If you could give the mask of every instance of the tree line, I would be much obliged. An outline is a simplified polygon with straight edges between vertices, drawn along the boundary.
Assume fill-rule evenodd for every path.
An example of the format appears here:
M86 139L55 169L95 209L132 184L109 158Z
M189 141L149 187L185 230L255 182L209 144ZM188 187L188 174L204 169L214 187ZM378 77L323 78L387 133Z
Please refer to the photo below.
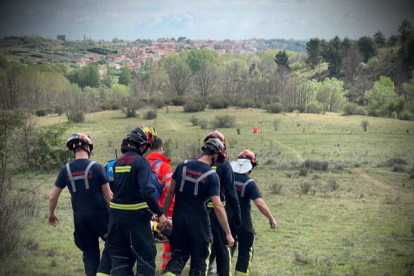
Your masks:
M398 28L399 34L386 39L380 30L371 37L365 36L354 41L348 38L341 39L337 36L328 41L316 38L310 39L306 44L307 53L274 50L251 54L232 54L228 53L220 55L215 51L196 49L162 56L159 60L149 59L135 72L125 65L119 73L107 63L105 73L100 77L97 63L69 71L64 65L24 65L9 62L0 56L0 97L2 109L36 109L52 105L61 107L64 112L68 112L80 103L84 112L91 112L107 109L120 109L131 115L136 114L133 111L151 102L156 107L161 107L166 104L183 104L187 101L203 102L213 108L218 106L210 103L219 100L235 106L264 108L270 111L275 110L289 112L296 110L300 112L338 112L414 120L413 64L414 32L411 23L405 19Z

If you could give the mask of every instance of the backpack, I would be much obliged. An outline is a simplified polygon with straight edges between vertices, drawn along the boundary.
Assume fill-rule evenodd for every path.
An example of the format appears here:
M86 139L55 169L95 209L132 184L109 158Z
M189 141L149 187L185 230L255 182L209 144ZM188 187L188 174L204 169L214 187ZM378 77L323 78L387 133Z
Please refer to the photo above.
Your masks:
M152 178L154 183L155 189L157 199L158 201L161 196L163 189L160 184L157 178L157 176L155 172L153 170L154 167L160 163L161 163L161 160L156 160L151 166L152 174Z
M114 176L114 165L117 160L118 159L114 159L114 160L109 161L107 165L105 167L107 175L109 179L110 188L113 193L115 191Z

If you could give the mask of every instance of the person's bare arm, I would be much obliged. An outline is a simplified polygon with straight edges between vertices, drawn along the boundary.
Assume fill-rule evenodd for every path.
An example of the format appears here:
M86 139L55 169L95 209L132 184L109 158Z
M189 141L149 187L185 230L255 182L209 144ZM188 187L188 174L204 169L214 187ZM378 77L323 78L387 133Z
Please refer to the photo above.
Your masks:
M54 186L50 195L49 202L49 210L48 221L52 226L56 227L57 223L59 222L58 218L55 214L55 210L58 202L58 199L61 193L62 189L56 186Z
M277 223L273 217L265 202L264 202L262 198L259 197L254 200L255 205L257 206L260 212L268 218L270 226L273 229L277 227Z
M175 193L176 181L173 179L172 178L170 186L165 196L162 208L165 215L166 216L168 212L170 206ZM167 227L167 221L164 223L159 226L163 228Z
M110 188L110 187L109 183L107 183L103 185L102 184L101 188L103 195L108 206L110 205L110 202L113 196L113 194Z
M226 247L233 247L234 243L234 239L231 234L230 228L228 224L226 213L219 196L211 196L210 199L212 201L214 208L214 210L217 216L219 222L221 226L226 234L227 243Z

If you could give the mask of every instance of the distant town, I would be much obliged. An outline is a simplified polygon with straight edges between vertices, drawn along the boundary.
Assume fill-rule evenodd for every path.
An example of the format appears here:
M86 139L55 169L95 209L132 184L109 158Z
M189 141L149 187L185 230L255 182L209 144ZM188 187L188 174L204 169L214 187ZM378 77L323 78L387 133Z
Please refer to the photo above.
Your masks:
M226 39L222 41L212 40L193 40L183 37L168 39L125 41L115 38L111 41L103 41L105 40L94 41L85 37L84 40L72 41L66 41L65 35L58 35L56 40L49 40L48 45L51 47L28 47L28 51L16 51L13 46L25 47L21 37L7 37L0 40L0 47L9 47L8 54L25 57L35 63L49 64L58 62L62 59L70 63L70 67L75 68L83 67L93 62L99 62L99 71L101 75L106 74L106 64L118 70L124 67L129 67L132 71L140 70L146 61L150 59L154 61L160 60L162 56L187 51L194 49L205 49L215 51L220 55L227 53L249 54L273 50L287 50L297 52L306 52L306 41L302 41L281 39L255 39L236 41ZM83 46L83 51L78 50L80 46ZM23 63L24 59L20 58ZM46 50L41 48L49 48Z

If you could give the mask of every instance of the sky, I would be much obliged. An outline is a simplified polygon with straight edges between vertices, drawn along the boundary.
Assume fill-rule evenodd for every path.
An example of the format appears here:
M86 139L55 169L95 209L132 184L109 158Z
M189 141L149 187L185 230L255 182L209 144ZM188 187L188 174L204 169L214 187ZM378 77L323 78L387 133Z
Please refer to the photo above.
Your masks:
M237 40L260 38L268 39L275 38L306 40L316 37L329 40L336 36L357 39L363 36L371 36L379 30L387 37L398 34L398 27L405 18L414 26L414 1L391 0L161 0L21 0L0 0L0 37L11 36L37 35L55 40L57 35L65 35L67 40L81 40L85 36L94 40L111 40L115 38L125 40L171 38L185 37L193 40L202 39L222 40L226 39Z

